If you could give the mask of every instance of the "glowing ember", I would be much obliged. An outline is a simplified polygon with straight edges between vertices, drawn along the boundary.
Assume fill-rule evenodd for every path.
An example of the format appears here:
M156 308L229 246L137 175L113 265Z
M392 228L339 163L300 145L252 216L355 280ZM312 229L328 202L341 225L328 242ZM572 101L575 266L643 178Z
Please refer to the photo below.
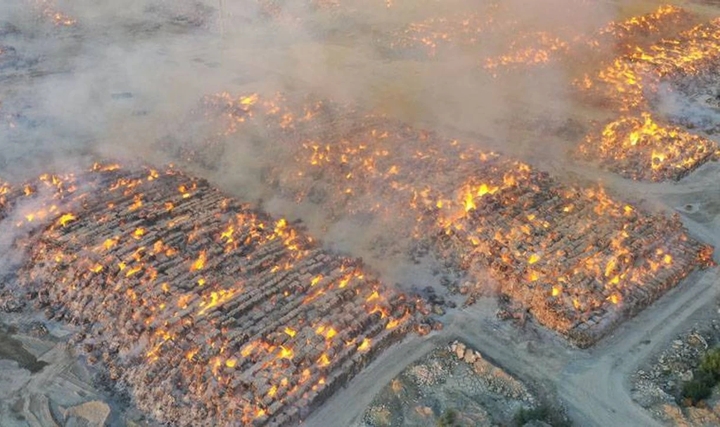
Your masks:
M206 259L206 251L201 251L198 257L192 264L190 270L193 271L197 271L202 269L205 267Z
M522 65L540 65L548 63L551 59L551 57L559 53L567 53L570 47L568 42L545 32L527 33L510 43L508 47L508 53L495 57L487 58L484 64L484 68L490 70L494 70L500 67L504 67Z
M291 359L294 357L294 353L292 349L291 348L287 348L283 346L280 346L280 350L278 354L278 358L285 359Z
M72 26L77 23L75 19L58 10L55 4L55 0L33 0L36 7L45 18L48 19L58 26Z
M57 224L63 227L64 227L69 223L75 220L76 218L73 214L67 213L68 214L64 214L58 219Z
M371 341L369 338L365 338L362 342L358 347L358 350L363 352L369 350L371 346Z
M321 357L319 358L317 362L318 366L323 367L325 367L329 365L330 364L330 360L327 354L323 353Z
M439 49L447 49L454 46L464 46L474 45L480 42L484 34L496 24L491 12L484 14L476 14L472 13L452 17L430 18L424 21L410 24L400 32L392 35L390 45L391 49L423 48L428 55L433 56L437 54Z

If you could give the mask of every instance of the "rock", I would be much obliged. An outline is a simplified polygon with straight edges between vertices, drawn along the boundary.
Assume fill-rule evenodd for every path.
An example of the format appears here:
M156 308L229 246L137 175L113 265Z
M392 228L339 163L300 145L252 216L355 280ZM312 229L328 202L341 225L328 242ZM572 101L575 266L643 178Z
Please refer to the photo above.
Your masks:
M420 336L424 336L430 333L431 329L430 325L424 324L420 324L416 327L416 331Z
M456 348L456 354L459 359L463 359L464 358L465 350L465 345L462 343L458 343L457 347Z
M694 377L692 370L689 370L682 372L679 376L682 381L686 382L691 381Z
M464 361L469 364L473 364L475 360L475 355L473 351L466 351L464 357Z
M65 410L63 415L69 421L65 424L70 424L71 419L75 418L74 422L78 422L78 425L86 425L89 427L103 427L110 413L110 407L105 403L101 401L91 401L75 406L71 407Z

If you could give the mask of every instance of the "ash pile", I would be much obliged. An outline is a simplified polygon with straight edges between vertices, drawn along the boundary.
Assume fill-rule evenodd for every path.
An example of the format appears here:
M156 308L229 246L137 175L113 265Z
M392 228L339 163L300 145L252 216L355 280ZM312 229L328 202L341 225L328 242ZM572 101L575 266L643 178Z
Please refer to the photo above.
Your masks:
M712 248L690 238L678 218L649 213L606 194L601 188L563 185L544 173L511 158L379 116L356 114L351 126L327 126L333 120L323 110L307 105L301 108L279 107L254 94L231 99L225 94L220 116L227 120L230 135L243 131L239 123L259 122L274 137L288 157L281 167L269 167L263 175L270 185L290 200L309 203L337 218L357 216L379 220L395 242L407 241L411 258L417 252L431 253L443 261L446 269L463 274L467 285L450 284L454 289L468 295L469 304L481 293L488 273L500 284L499 292L508 296L522 310L528 310L539 322L582 346L589 346L623 320L645 307L697 268L712 265ZM346 118L341 106L333 106L334 115Z
M90 173L62 176L45 175L22 186L0 185L0 227L16 230L15 248L27 252L15 283L3 289L3 300L14 299L44 311L48 318L77 325L80 331L74 339L91 363L100 363L115 387L128 390L140 409L162 422L177 425L287 425L299 421L357 373L386 347L403 338L417 323L419 303L389 289L367 273L361 262L320 249L312 240L283 219L275 220L231 199L207 184L171 169L160 172L150 169L124 170L115 165L96 165Z

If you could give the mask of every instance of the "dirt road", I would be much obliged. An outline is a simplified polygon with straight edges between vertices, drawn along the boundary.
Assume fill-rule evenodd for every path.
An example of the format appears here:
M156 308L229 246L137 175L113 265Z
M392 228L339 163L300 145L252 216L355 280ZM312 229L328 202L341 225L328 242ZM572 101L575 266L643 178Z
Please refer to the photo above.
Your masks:
M714 286L720 277L716 269L695 275L636 317L619 328L615 333L590 350L574 349L542 331L540 340L530 332L519 331L508 324L499 323L492 314L492 303L486 300L477 307L455 312L446 319L448 325L443 332L424 338L414 337L391 349L316 412L305 424L309 426L348 426L360 421L364 410L376 394L408 364L416 360L436 346L458 338L478 349L487 357L521 379L544 384L552 384L575 424L579 426L652 426L657 424L646 411L631 401L628 379L642 361L668 344L683 327L690 316L720 296L720 288Z

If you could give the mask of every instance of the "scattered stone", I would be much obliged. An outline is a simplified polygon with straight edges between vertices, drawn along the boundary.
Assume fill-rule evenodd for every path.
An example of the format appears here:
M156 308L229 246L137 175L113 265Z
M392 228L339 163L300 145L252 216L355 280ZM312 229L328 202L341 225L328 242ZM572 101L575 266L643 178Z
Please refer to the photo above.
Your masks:
M458 424L464 426L497 425L514 425L514 416L521 408L528 409L535 408L539 400L528 386L482 358L479 352L469 348L463 342L455 341L433 351L408 367L379 392L365 412L362 422L351 427L424 426L438 426L443 416L451 411ZM461 349L462 357L457 356ZM465 361L472 360L472 364Z
M456 347L456 351L455 352L458 358L459 359L463 359L465 352L465 345L461 343L458 343Z
M83 420L87 427L103 427L110 413L110 407L105 402L99 401L92 401L71 407L65 410L63 415L64 415L66 419L74 418Z

